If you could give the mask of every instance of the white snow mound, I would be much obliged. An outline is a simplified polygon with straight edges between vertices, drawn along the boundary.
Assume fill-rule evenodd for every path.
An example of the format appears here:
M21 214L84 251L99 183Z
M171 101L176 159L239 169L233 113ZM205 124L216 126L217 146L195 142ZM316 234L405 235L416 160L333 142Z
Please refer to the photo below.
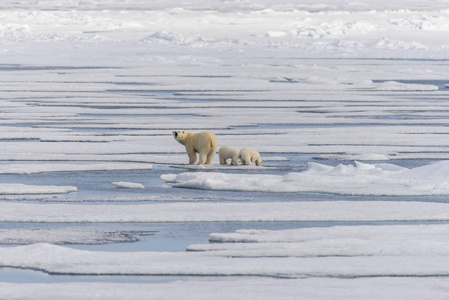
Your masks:
M146 187L143 184L131 182L113 182L112 184L116 186L117 188L132 189L143 189Z
M72 192L76 192L78 191L77 187L69 186L45 186L31 185L19 184L13 183L15 184L0 184L0 195L16 195L39 194L63 194Z
M272 192L319 192L356 195L449 195L449 161L442 161L421 167L410 169L387 163L370 164L358 162L354 164L340 164L334 167L316 163L309 163L308 170L298 173L289 173L284 175L238 174L199 172L161 175L162 179L168 182L174 187L216 190L251 191Z

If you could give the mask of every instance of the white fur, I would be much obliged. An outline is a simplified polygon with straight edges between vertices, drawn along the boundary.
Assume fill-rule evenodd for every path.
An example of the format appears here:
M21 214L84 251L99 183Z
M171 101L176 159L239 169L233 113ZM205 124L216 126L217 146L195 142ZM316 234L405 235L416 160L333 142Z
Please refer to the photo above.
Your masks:
M219 149L219 153L220 165L226 165L228 159L231 159L231 165L240 165L239 160L239 149L228 146L223 146Z
M198 164L212 164L212 161L217 149L217 141L216 136L212 133L207 131L196 133L191 133L183 131L177 130L179 131L173 131L173 135L176 140L180 143L184 145L189 158L189 164L195 164L197 160L197 152L199 155Z
M239 157L242 162L243 165L254 165L254 162L257 166L261 166L262 164L262 160L260 156L260 153L250 148L242 148L239 153Z

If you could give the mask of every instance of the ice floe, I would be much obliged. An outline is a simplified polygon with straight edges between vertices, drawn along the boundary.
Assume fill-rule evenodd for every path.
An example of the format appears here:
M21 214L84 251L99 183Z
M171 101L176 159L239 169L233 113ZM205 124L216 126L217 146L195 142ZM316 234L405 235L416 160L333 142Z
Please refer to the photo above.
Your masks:
M296 300L299 296L303 299L321 299L340 298L353 300L364 299L370 300L385 299L391 299L393 294L396 300L424 299L431 295L433 299L442 300L446 298L448 285L446 278L436 277L388 277L366 278L308 278L281 280L270 278L240 278L236 279L226 278L215 278L203 279L195 277L188 280L177 280L166 283L139 283L77 282L50 284L10 283L4 282L0 283L2 294L7 298L19 297L23 299L41 299L43 295L48 298L63 298L69 300L76 300L80 298L122 300L148 299L148 297L161 297L172 300L183 299L207 300L212 298L220 300L256 298L266 300L280 298L288 300ZM217 293L217 290L225 290L225 293Z
M145 187L144 185L140 183L130 182L126 182L120 181L122 182L113 182L112 184L118 188L131 189L144 189Z
M77 187L71 186L58 186L36 185L29 185L17 183L6 184L5 182L0 185L0 194L5 195L16 195L39 194L63 194L72 192L76 192L78 191Z
M277 192L316 192L357 195L449 195L449 161L442 161L429 165L410 169L387 163L371 164L358 162L354 164L340 164L336 167L315 163L309 163L309 169L300 173L289 173L285 175L246 174L212 173L192 173L170 174L161 175L161 178L168 182L174 187L219 190L246 191Z
M193 245L188 248L198 252L170 253L144 252L123 253L76 250L47 244L39 244L0 249L0 265L6 265L11 268L29 269L54 274L110 276L127 275L172 275L195 276L195 279L165 283L134 284L118 283L97 283L19 284L5 282L0 284L4 296L13 296L28 299L38 299L43 296L66 296L71 300L82 295L94 299L106 297L113 299L142 299L146 297L162 295L168 299L186 298L181 294L186 293L188 299L207 299L211 297L219 299L236 299L256 296L261 299L270 299L274 298L295 299L299 296L308 299L326 299L338 297L349 299L369 299L390 298L391 294L397 299L420 299L431 295L436 299L444 299L447 291L447 280L440 278L447 275L447 264L444 258L447 254L449 242L446 237L447 225L399 225L395 226L342 226L275 231L261 230L239 230L233 233L211 234L212 244ZM217 288L229 288L229 292L215 296ZM243 277L227 277L231 275Z
M304 258L300 257L257 257L250 259L210 255L200 252L172 253L147 252L121 253L83 251L47 244L36 244L32 245L0 249L0 265L22 268L39 269L53 274L129 275L185 275L220 276L268 276L272 277L327 276L361 277L372 276L414 276L448 275L447 264L442 256L431 255L427 256L370 256L340 257L336 256Z
M66 275L70 283L56 284L0 283L1 297L27 299L137 299L158 298L179 299L300 299L447 299L447 240L444 234L449 217L446 200L449 190L447 161L427 165L427 160L449 160L447 88L448 13L446 1L379 1L307 0L299 2L270 0L250 1L156 1L118 0L54 1L4 0L1 5L0 52L5 63L0 65L0 126L1 222L35 222L38 230L19 232L15 223L6 223L5 239L37 244L18 247L0 247L0 266ZM345 226L277 231L244 230L210 235L213 243L188 247L197 252L163 253L150 252L110 253L77 250L50 244L110 238L99 232L43 231L43 223L198 222L247 221L273 222L302 221L340 222ZM170 132L176 128L195 131L210 130L217 134L220 144L256 148L263 156L298 155L301 167L280 163L295 171L285 175L283 168L268 165L259 172L243 168L212 169L194 166L189 174L170 169L185 164L185 150L174 141ZM192 275L184 281L147 284L80 282L75 274L122 275L125 281L135 275ZM123 169L120 178L103 178L101 188L80 179L86 174ZM337 165L321 161L303 172L295 172L313 158L369 161ZM143 180L156 189L119 190L110 185L120 179L126 187ZM267 195L252 191L289 192L287 201L278 193L270 203ZM153 164L157 167L150 182L138 177ZM171 185L205 190L166 189L159 175ZM17 203L21 199L49 201L58 203ZM403 160L406 168L379 162ZM381 226L356 226L354 221L372 224L384 221ZM301 191L312 192L315 201L307 201ZM384 195L423 195L427 197L380 197ZM350 197L337 196L328 193L360 196ZM395 226L397 220L407 225Z
M133 242L137 241L137 232L122 231L88 230L63 229L31 230L16 229L18 230L6 230L2 229L0 232L0 244L6 245L7 244L14 245L24 244L45 243L62 245L71 244L75 244L94 245L114 243Z
M275 169L275 167L260 166L242 165L237 166L231 165L220 165L218 164L202 165L177 164L179 165L170 165L171 167L176 168L184 169L197 170L260 170ZM214 162L218 162L216 158L215 158ZM283 160L285 159L279 159L279 161ZM187 160L187 158L184 159Z
M449 220L448 204L444 203L395 201L370 201L327 201L305 202L216 202L172 202L168 203L113 205L95 204L83 205L66 203L62 204L49 203L44 205L32 203L10 203L0 202L0 208L3 213L0 217L0 222L39 222L70 223L74 222L99 223L108 223L127 222L131 223L150 222L214 222L227 221L231 222L270 221L445 221Z
M0 165L0 174L31 174L35 173L58 172L71 172L94 171L105 171L128 170L152 170L152 164L126 163L90 163L79 164L55 163L50 164L44 163L30 163L28 164L4 164Z
M367 226L316 228L275 232L271 231L241 230L231 234L213 234L210 239L221 243L206 245L192 245L187 252L144 252L124 253L77 250L48 244L38 244L8 248L0 248L0 265L19 268L37 269L54 274L131 275L175 275L232 276L307 277L343 277L352 278L374 276L448 276L446 257L449 250L447 246L449 242L445 236L445 226L421 225L412 226Z
M433 85L415 84L408 84L392 81L388 81L379 84L375 87L377 90L386 91L435 91L439 89L438 87Z
M211 255L241 257L295 257L348 256L429 255L447 255L448 251L449 240L444 236L448 225L398 225L394 226L340 226L320 228L308 228L276 231L264 230L239 230L233 233L210 234L210 244L192 245L187 248L191 251L207 251Z

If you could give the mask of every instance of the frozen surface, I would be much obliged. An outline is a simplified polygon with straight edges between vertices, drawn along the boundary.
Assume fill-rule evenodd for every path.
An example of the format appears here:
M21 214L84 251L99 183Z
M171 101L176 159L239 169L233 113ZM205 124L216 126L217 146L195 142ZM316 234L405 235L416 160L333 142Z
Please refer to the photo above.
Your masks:
M188 249L198 251L181 253L147 252L121 253L82 251L44 244L1 249L0 261L10 266L39 270L53 274L93 274L112 275L127 274L156 275L214 276L214 279L178 281L163 284L109 285L101 282L81 285L100 297L109 295L104 288L114 288L113 299L119 299L127 286L132 288L125 297L144 298L145 287L152 286L145 296L156 296L163 292L166 298L174 299L183 291L189 291L193 286L203 291L200 297L211 294L214 288L233 286L226 299L257 295L267 299L275 293L293 299L299 295L307 298L336 296L350 299L386 297L399 292L401 299L418 299L429 292L437 299L443 299L448 288L447 283L441 276L447 276L446 256L448 251L446 234L448 225L416 225L394 226L344 226L276 231L258 230L241 230L227 234L211 234L211 241L216 243L207 245L193 245ZM29 285L30 289L22 289L16 294L31 299L36 299L32 291L40 291L52 296L57 291L58 295L71 295L71 289L78 287L74 282L49 286L45 284ZM8 296L16 285L11 283L2 283ZM353 288L347 297L347 288ZM277 279L261 278L257 276L271 277ZM232 276L225 279L219 276Z
M192 245L187 248L191 251L207 251L211 254L220 256L245 257L258 257L262 256L277 257L312 257L321 256L326 257L343 255L352 256L385 256L396 255L400 256L411 255L446 255L448 242L445 237L446 225L413 225L401 226L338 226L326 228L316 228L296 229L280 231L258 230L239 230L233 233L211 234L210 240L214 244L202 245Z
M102 244L124 242L135 242L137 239L134 232L130 232L90 230L84 230L61 229L57 230L0 230L0 244L23 244L44 243L59 244Z
M333 193L353 195L449 195L449 161L443 161L429 165L410 169L387 163L375 164L360 163L356 161L354 165L348 165L340 164L335 167L316 163L309 163L309 170L299 173L289 173L285 175L259 175L219 173L186 173L161 175L163 179L171 183L175 187L218 190L277 192L314 192Z
M266 278L249 279L245 278L217 280L200 280L196 278L166 283L140 284L114 283L81 283L77 282L54 284L19 284L1 283L0 287L4 293L5 297L15 297L29 299L39 299L39 295L46 295L50 298L78 299L82 297L93 299L102 299L106 297L110 299L146 299L150 296L171 299L189 298L190 295L195 295L194 299L235 299L250 298L257 294L258 299L273 299L278 298L295 300L300 295L306 299L333 299L337 298L352 299L399 299L403 300L414 299L422 299L431 294L434 299L445 299L447 295L447 278L407 278L381 277L376 278L339 279L335 278L311 278L282 280ZM226 293L217 293L217 290L226 290Z
M120 181L122 182L113 182L112 184L118 188L135 189L143 189L146 187L143 184L131 182L126 182Z
M60 194L74 192L78 191L77 187L69 186L48 186L17 184L0 184L0 194L5 195L22 195L31 194L35 195L42 194Z
M235 233L234 239L229 235L213 235L211 240L223 242L212 247L191 246L189 250L203 250L192 252L125 252L121 253L77 250L48 244L38 244L0 249L1 256L0 260L3 265L20 268L36 269L53 274L133 275L166 275L241 276L296 277L343 277L352 278L374 276L448 276L446 257L449 251L447 247L448 241L444 236L444 228L432 226L422 225L421 226L387 227L353 227L349 229L338 227L319 229L306 229L301 232L283 231L273 238L274 232L248 230ZM256 238L247 237L254 234Z
M99 171L130 170L140 170L138 169L150 170L153 166L150 164L125 164L121 163L109 164L105 163L93 164L62 164L58 163L46 164L45 163L39 164L29 164L22 164L0 165L0 174L29 174L33 173L56 172L63 172L86 171Z
M300 1L169 1L113 0L59 1L5 0L0 5L0 221L0 249L1 297L12 299L73 298L108 299L186 298L263 299L404 299L447 299L449 269L447 232L449 189L449 130L448 1ZM211 166L189 166L184 147L172 139L172 130L211 131L217 135L219 146L249 147L261 152L264 167L231 167L218 165L218 155ZM48 274L44 282L27 272ZM59 284L56 274L65 274Z
M0 208L3 213L0 217L0 222L112 222L174 222L261 221L411 221L449 221L448 203L437 203L402 201L326 201L293 202L219 203L205 203L201 202L187 203L154 204L102 205L56 204L0 203Z

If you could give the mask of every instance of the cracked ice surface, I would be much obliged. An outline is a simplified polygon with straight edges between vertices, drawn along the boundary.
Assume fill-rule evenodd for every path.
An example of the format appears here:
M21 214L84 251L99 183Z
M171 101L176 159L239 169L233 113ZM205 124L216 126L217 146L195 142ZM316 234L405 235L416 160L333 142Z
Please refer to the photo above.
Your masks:
M28 299L56 298L123 299L169 298L276 299L338 299L445 299L447 295L447 225L449 134L447 35L449 28L447 4L443 1L300 1L150 1L128 0L47 1L5 0L0 5L0 54L0 218L4 240L31 245L0 248L0 268L32 269L51 274L67 274L71 283L0 282L1 297ZM54 244L120 242L135 236L129 231L107 230L108 225L125 223L157 226L177 221L189 231L189 224L213 223L220 232L209 232L212 243L190 245L187 252L115 251L104 252L93 246L83 250ZM173 139L171 131L179 129L191 131L211 130L217 135L219 146L252 147L261 153L265 163L263 168L218 166L218 156L212 166L188 166L184 148ZM172 282L141 284L99 282L102 274L121 274L124 281L137 274L175 276ZM228 231L227 223L255 221L266 229ZM295 227L291 231L269 230L275 221ZM89 282L80 282L77 275L98 274ZM75 223L89 228L79 231L63 228ZM186 234L179 229L172 233L174 241ZM49 230L43 229L44 224L61 225ZM205 276L179 280L181 275Z
M110 231L90 230L56 229L58 230L0 230L0 244L10 244L14 245L25 244L43 243L60 244L60 245L67 244L98 244L124 242L135 242L137 239L134 232L130 232Z

